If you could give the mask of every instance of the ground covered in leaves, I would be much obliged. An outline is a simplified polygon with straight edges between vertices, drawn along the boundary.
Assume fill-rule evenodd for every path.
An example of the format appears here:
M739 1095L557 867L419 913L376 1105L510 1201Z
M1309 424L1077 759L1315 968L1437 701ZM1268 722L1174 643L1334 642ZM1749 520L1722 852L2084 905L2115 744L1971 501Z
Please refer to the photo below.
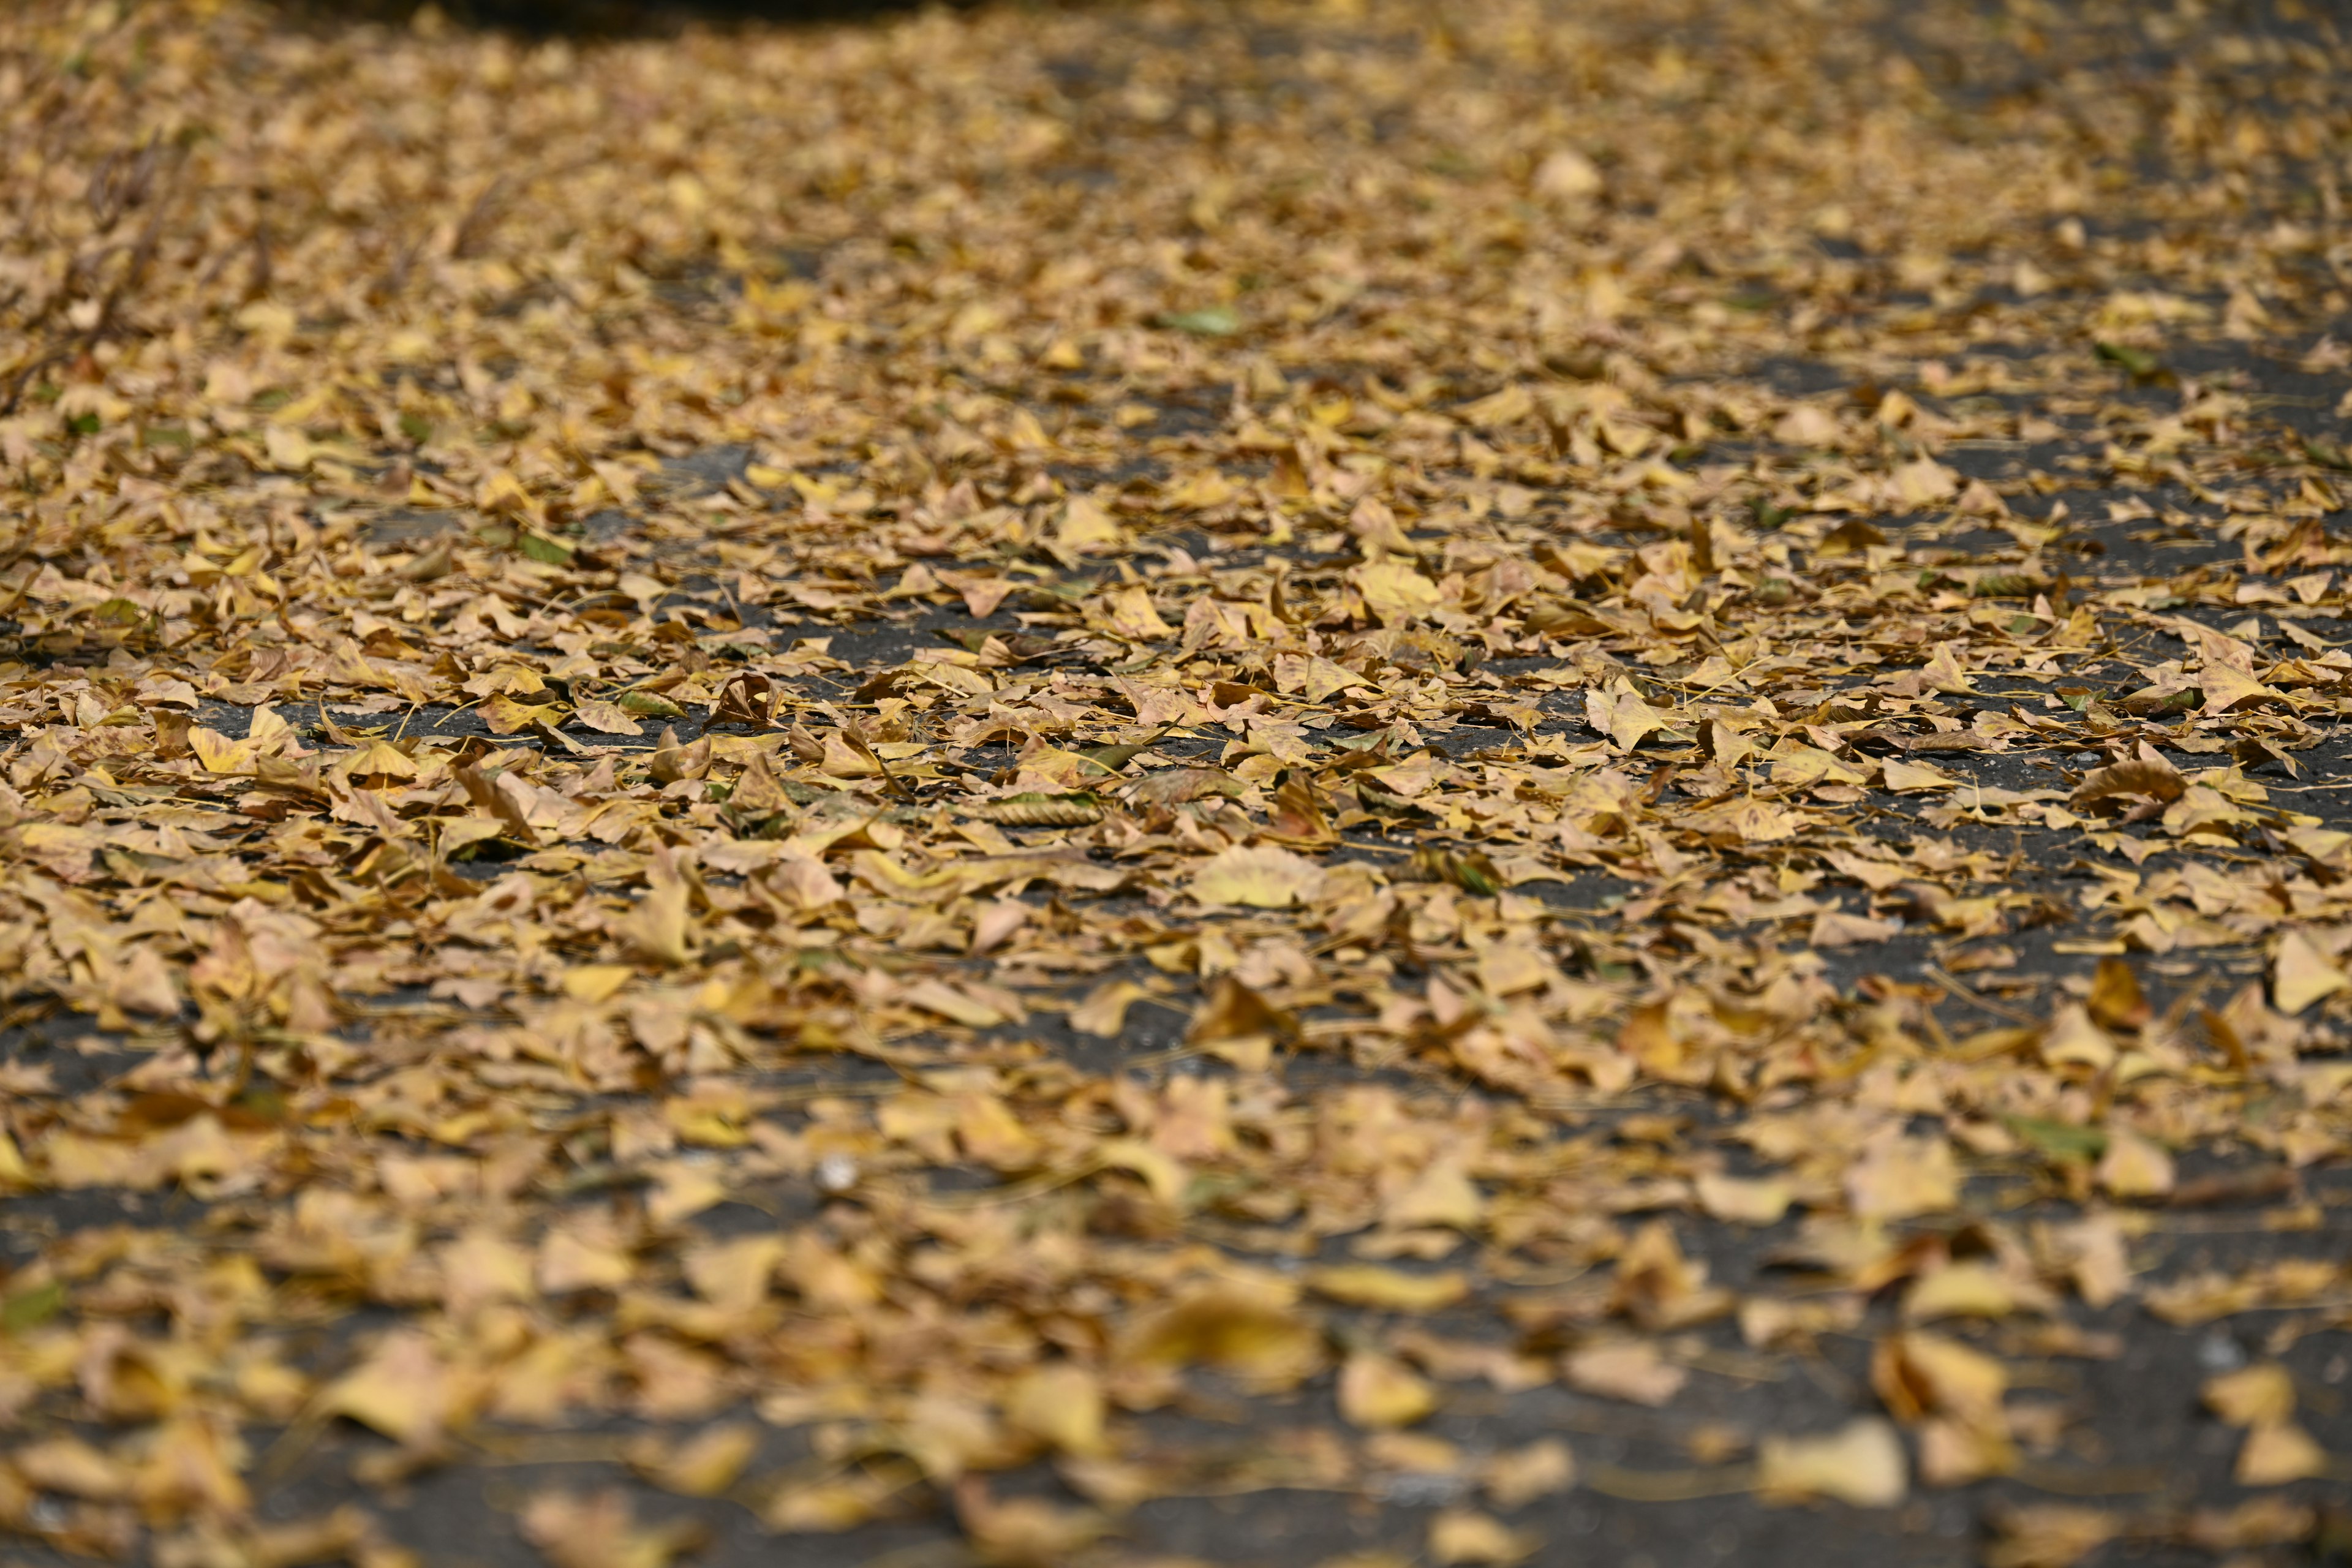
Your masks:
M362 26L237 0L33 0L0 27L0 1561L134 1560L194 1568L494 1563L1281 1564L2305 1563L2352 1552L2352 1181L2351 631L2352 47L2333 7L1209 0L522 37L423 14Z

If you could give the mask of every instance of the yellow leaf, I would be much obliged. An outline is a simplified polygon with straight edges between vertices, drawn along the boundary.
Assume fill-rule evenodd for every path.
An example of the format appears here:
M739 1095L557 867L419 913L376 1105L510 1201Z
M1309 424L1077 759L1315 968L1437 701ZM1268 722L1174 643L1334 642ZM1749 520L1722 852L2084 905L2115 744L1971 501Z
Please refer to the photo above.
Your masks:
M992 1568L1060 1568L1110 1531L1110 1521L1094 1510L1066 1508L1033 1496L997 1500L990 1499L976 1477L965 1477L957 1486L955 1496L959 1518L981 1562Z
M1031 1134L1003 1100L992 1094L974 1089L956 1097L956 1135L967 1156L999 1171L1030 1170L1041 1163L1044 1146Z
M1008 1021L1003 1012L940 980L929 978L909 985L900 994L900 1000L931 1014L975 1028L990 1027Z
M2117 1054L2114 1040L2093 1020L2087 1008L2079 1003L2069 1002L2061 1008L2045 1030L2040 1043L2040 1054L2045 1065L2054 1068L2074 1068L2094 1074L2104 1070L2113 1063Z
M1097 986L1068 1016L1068 1023L1075 1031L1101 1037L1114 1038L1122 1034L1126 1014L1133 1003L1150 998L1151 993L1131 981L1112 980Z
M1447 1158L1434 1161L1384 1205L1382 1223L1401 1230L1423 1226L1447 1226L1466 1231L1475 1228L1485 1215L1485 1202L1460 1161Z
M2282 1014L2293 1016L2317 1001L2352 984L2352 977L2332 962L2301 929L2290 929L2281 937L2273 963L2273 1004Z
M1951 642L1938 643L1935 653L1927 662L1923 672L1928 684L1940 692L1950 694L1968 694L1975 691L1971 679L1959 664Z
M1569 1384L1583 1392L1644 1405L1658 1406L1668 1404L1688 1381L1687 1370L1662 1360L1657 1345L1648 1341L1626 1341L1581 1348L1566 1355L1561 1365Z
M1278 847L1234 846L1209 858L1194 874L1191 889L1194 897L1205 904L1280 909L1309 900L1323 883L1325 874L1312 860Z
M647 1479L667 1490L688 1497L717 1497L726 1492L735 1482L758 1447L759 1429L743 1423L728 1423L710 1427L673 1448L656 1447L646 1449L638 1468Z
M1433 1274L1412 1274L1373 1264L1349 1264L1314 1268L1305 1276L1308 1289L1332 1300L1385 1310L1422 1313L1438 1310L1465 1298L1469 1289L1467 1278L1457 1269Z
M1913 1423L1932 1413L1956 1415L1976 1424L1998 1423L2009 1380L2007 1370L2000 1361L1951 1339L1916 1331L1885 1337L1873 1357L1873 1383L1883 1402L1898 1419Z
M1914 793L1955 788L1961 781L1930 764L1910 762L1900 759L1888 759L1883 766L1883 782L1885 789L1896 793Z
M1702 1208L1714 1218L1745 1225L1765 1226L1777 1224L1785 1215L1793 1198L1793 1189L1786 1180L1775 1177L1745 1179L1706 1172L1694 1180L1694 1189Z
M590 1289L614 1289L629 1282L635 1270L628 1252L603 1233L579 1226L561 1226L550 1230L539 1246L535 1273L540 1290L553 1296Z
M1808 938L1810 944L1817 949L1874 944L1890 939L1902 929L1895 921L1853 914L1832 909L1822 910L1817 914Z
M632 966L618 964L588 964L572 966L563 973L562 985L566 994L576 1000L594 1005L610 999L635 976L635 971Z
M419 1331L401 1328L386 1337L367 1361L323 1392L316 1407L321 1414L343 1415L408 1446L422 1447L439 1435L453 1411L459 1390L455 1376Z
M1183 1166L1170 1155L1137 1139L1116 1139L1097 1146L1096 1157L1105 1168L1125 1170L1140 1178L1157 1201L1172 1207L1181 1207L1189 1180Z
M1110 597L1106 624L1111 631L1132 641L1142 642L1160 641L1173 636L1173 629L1160 616L1153 605L1148 590L1139 584L1130 584Z
M380 738L373 742L349 766L348 773L353 778L380 777L399 780L412 780L417 777L419 770L410 758Z
M707 1531L699 1521L687 1517L646 1529L635 1526L626 1497L616 1489L584 1498L566 1491L541 1492L525 1506L520 1516L521 1531L556 1568L662 1568L699 1545Z
M2070 1568L2125 1531L2126 1521L2114 1511L2073 1504L2025 1504L2003 1510L1997 1517L2001 1537L1984 1555L1989 1568Z
M1432 1521L1428 1548L1432 1561L1442 1565L1495 1565L1498 1568L1526 1561L1540 1548L1542 1539L1533 1532L1513 1530L1488 1515L1465 1510L1447 1510Z
M2335 1468L2330 1456L2301 1426L2284 1424L2254 1427L2250 1431L2239 1457L2233 1478L2244 1486L2274 1486L2329 1475Z
M1105 1452L1106 1396L1099 1377L1074 1363L1060 1362L1031 1369L1015 1383L1005 1401L1004 1416L1013 1427L1065 1454L1091 1455Z
M675 966L690 963L693 954L690 940L690 888L671 866L665 852L648 872L648 888L632 910L619 921L615 932L650 961Z
M2283 1425L2290 1418L2295 1406L2295 1389L2290 1373L2283 1364L2272 1362L2256 1363L2208 1380L2201 1390L2203 1402L2222 1422L2246 1427Z
M1939 464L1930 458L1921 457L1896 468L1889 477L1896 496L1904 506L1911 510L1918 510L1937 502L1949 500L1958 493L1958 477L1953 470Z
M2094 1020L2105 1028L2126 1030L2144 1026L2152 1012L2131 965L2117 958L2103 958L2095 971L2092 991L2086 1000L2086 1007Z
M845 1476L781 1488L767 1500L760 1517L768 1529L782 1533L837 1532L854 1529L873 1518L903 1490L903 1482L885 1472L853 1470Z
M1120 1339L1118 1359L1143 1366L1174 1366L1195 1363L1217 1366L1253 1383L1279 1387L1294 1385L1323 1365L1323 1331L1298 1313L1294 1303L1272 1290L1221 1280L1191 1289L1139 1316Z
M1391 1357L1373 1352L1359 1352L1349 1356L1340 1371L1338 1383L1338 1401L1342 1416L1356 1426L1376 1429L1410 1426L1433 1413L1438 1401L1433 1385Z
M1055 541L1068 550L1079 552L1123 550L1131 541L1128 533L1097 500L1086 496L1074 496L1066 503L1055 531ZM1168 635L1164 626L1160 635Z
M1958 1316L2001 1317L2021 1310L2047 1311L2052 1304L2048 1295L2030 1280L2015 1278L1985 1262L1969 1259L1946 1264L1918 1279L1904 1300L1903 1313L1907 1321L1924 1321Z
M1539 1497L1568 1490L1575 1485L1576 1467L1573 1454L1563 1441L1555 1437L1539 1439L1523 1447L1496 1454L1481 1467L1478 1479L1490 1500L1498 1507L1513 1510Z
M1590 158L1573 148L1558 148L1545 156L1537 167L1531 183L1539 195L1566 199L1587 197L1598 194L1605 184L1601 173Z
M1412 619L1436 608L1443 602L1437 586L1412 566L1393 559L1359 564L1349 574L1369 607L1382 623L1393 625Z
M1853 1422L1837 1432L1811 1437L1765 1436L1758 1447L1757 1489L1770 1500L1828 1497L1862 1508L1887 1508L1902 1502L1907 1493L1907 1465L1902 1444L1894 1427L1883 1419L1864 1417Z
M1948 1141L1938 1133L1918 1137L1884 1136L1874 1139L1862 1156L1846 1173L1845 1186L1850 1205L1858 1216L1885 1220L1948 1211L1958 1205L1960 1176Z
M643 725L618 703L606 699L583 697L574 708L573 716L580 723L601 733L635 736L644 734Z
M2099 1185L2113 1196L2124 1199L2158 1197L2172 1192L2176 1181L2173 1158L2161 1147L2128 1131L2117 1129L2110 1132L2107 1147L2094 1173Z
M2270 701L2284 701L2284 694L2239 669L2210 664L2196 679L2205 700L2200 714L2209 716L2228 712L2241 707Z
M1615 690L1607 692L1595 689L1586 692L1587 723L1606 735L1620 751L1632 752L1647 735L1665 727L1667 718L1643 700L1629 684L1621 681Z

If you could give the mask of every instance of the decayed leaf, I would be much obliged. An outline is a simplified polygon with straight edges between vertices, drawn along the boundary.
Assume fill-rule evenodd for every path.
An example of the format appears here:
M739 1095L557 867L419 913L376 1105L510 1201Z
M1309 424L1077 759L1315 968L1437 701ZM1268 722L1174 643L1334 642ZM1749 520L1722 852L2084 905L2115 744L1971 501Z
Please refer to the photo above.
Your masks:
M2095 1023L2108 1030L2132 1030L2144 1026L2153 1014L2131 966L2117 958L2102 958L2096 969L2086 1008Z
M977 813L987 821L1008 826L1038 827L1084 826L1102 819L1102 805L1093 795L1085 793L1055 794L1028 792L986 804Z
M2080 807L2095 806L2122 797L2138 797L2165 804L2179 798L2187 786L2178 769L2160 758L2136 758L2095 770L2084 776L2070 797L2070 805Z
M1274 1044L1297 1033L1297 1021L1286 1011L1272 1006L1262 995L1229 974L1219 981L1193 1016L1187 1034L1188 1041L1247 1070L1261 1070L1269 1063Z

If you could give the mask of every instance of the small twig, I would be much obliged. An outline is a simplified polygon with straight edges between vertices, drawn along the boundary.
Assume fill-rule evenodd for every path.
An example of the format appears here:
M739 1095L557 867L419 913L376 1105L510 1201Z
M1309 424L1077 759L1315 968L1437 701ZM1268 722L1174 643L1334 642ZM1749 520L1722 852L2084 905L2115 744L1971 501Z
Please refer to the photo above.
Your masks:
M1584 1486L1605 1496L1633 1501L1673 1502L1753 1491L1757 1482L1757 1468L1744 1465L1716 1468L1651 1472L1630 1470L1612 1465L1592 1466L1581 1480Z
M858 730L853 725L842 724L840 730L845 740L868 761L872 762L891 790L902 800L911 803L918 799L911 788L898 779Z
M449 254L453 259L466 259L484 227L494 205L503 194L509 182L502 174L478 195L454 232Z
M1939 964L1930 962L1922 966L1933 978L1948 991L1982 1010L2024 1026L2040 1027L2044 1021L1983 996L1949 973Z

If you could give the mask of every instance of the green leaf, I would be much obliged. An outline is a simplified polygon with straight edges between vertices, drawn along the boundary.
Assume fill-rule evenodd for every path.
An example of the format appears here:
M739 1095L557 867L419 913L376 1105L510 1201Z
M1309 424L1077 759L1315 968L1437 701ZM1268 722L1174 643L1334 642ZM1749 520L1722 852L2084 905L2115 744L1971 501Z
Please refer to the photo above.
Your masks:
M631 689L622 692L615 700L622 709L636 716L670 720L683 719L687 716L684 708L656 693L641 689Z
M2118 365L2137 379L2146 380L2157 376L2164 368L2160 359L2148 352L2124 344L2097 341L2095 345L2096 355L2100 360Z
M2332 446L2305 438L2300 441L2304 454L2312 462L2320 466L2339 470L2352 470L2352 448L2337 446Z
M559 540L528 530L520 538L520 549L528 557L548 564L562 565L569 563L573 554L573 547Z
M1220 337L1234 335L1242 330L1242 321L1237 312L1228 306L1213 306L1185 311L1164 312L1153 318L1153 325L1202 336Z
M52 1281L10 1297L0 1308L0 1331L16 1334L37 1326L57 1313L65 1301L65 1287L61 1282Z
M2067 1161L2092 1161L2101 1156L2107 1147L2108 1136L2104 1130L2035 1117L2011 1115L2002 1117L2003 1123L2016 1136L2050 1159Z

